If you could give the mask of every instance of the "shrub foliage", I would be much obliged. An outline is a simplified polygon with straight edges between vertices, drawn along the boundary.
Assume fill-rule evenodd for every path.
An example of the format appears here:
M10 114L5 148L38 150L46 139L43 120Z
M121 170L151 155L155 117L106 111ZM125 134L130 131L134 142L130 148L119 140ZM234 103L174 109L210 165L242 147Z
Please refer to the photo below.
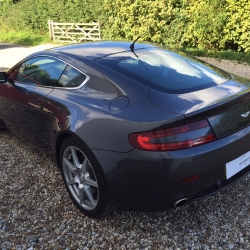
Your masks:
M43 34L48 32L47 21L52 20L59 22L84 22L101 21L102 27L102 34L105 39L122 39L131 40L136 38L141 35L141 40L149 41L177 47L219 50L223 50L227 49L250 52L250 0L114 0L4 0L0 0L0 23L1 27L7 30L31 30Z

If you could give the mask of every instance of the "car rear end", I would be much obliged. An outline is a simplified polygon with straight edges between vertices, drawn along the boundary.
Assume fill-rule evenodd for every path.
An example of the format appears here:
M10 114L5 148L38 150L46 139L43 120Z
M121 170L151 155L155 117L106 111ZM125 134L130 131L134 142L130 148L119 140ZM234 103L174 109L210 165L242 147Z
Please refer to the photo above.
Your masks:
M249 82L245 79L234 79L226 73L220 70L171 52L159 49L156 53L141 50L128 52L96 60L97 62L139 82L151 88L147 97L152 106L180 115L186 117L170 124L167 120L164 126L164 117L148 130L148 124L141 124L139 131L137 124L131 130L127 138L132 148L130 152L115 152L92 149L97 157L104 169L107 180L115 201L119 208L134 209L148 209L172 207L177 207L183 205L188 201L206 196L217 191L233 182L250 170L250 105ZM150 117L155 116L151 112ZM160 55L158 60L156 56Z
M135 149L126 153L121 153L108 151L92 150L99 160L102 166L108 166L104 170L115 201L119 208L134 209L156 209L176 206L180 200L184 199L187 201L203 197L215 192L233 182L249 170L248 162L246 167L241 169L240 165L248 160L247 154L250 150L249 142L250 136L250 129L248 127L231 135L200 146L180 150L164 151L146 151ZM227 167L229 163L233 164L233 175L228 178L226 173L230 171L231 166ZM233 163L236 159L236 164ZM183 206L183 203L178 204Z

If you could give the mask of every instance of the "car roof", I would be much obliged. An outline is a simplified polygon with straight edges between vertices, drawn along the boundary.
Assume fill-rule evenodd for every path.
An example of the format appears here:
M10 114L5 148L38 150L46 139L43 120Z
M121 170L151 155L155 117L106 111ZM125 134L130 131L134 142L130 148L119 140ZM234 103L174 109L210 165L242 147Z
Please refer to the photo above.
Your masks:
M72 54L77 56L81 56L87 59L92 60L96 59L97 58L104 57L109 55L118 53L130 50L130 46L132 42L108 41L103 41L105 42L88 42L79 44L75 44L58 47L50 49L50 50L60 53ZM134 50L141 49L151 48L155 48L156 46L146 43L135 43L134 46Z

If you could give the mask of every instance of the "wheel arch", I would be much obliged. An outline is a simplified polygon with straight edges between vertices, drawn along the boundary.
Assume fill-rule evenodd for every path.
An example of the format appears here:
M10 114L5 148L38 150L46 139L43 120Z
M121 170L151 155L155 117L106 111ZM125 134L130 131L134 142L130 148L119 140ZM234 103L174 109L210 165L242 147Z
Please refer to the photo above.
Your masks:
M65 140L71 136L75 136L79 139L80 139L79 137L70 131L66 131L61 133L57 136L56 141L55 147L56 153L56 161L59 168L59 158L61 146Z
M62 132L57 136L56 141L55 147L56 153L56 160L59 167L59 159L61 146L65 140L72 136L73 137L77 138L85 147L89 149L95 158L98 162L99 166L100 164L95 155L91 149L86 143L83 139L76 134L71 131L66 131ZM102 166L101 169L103 172Z
M103 176L108 186L109 186L108 181L105 174L104 170L97 158L95 154L91 149L85 142L83 139L76 134L71 131L63 131L65 132L61 132L57 137L56 142L56 161L59 168L60 164L60 152L61 146L65 140L72 136L73 137L77 138L90 152L96 161L97 161Z
M80 211L84 212L86 215L91 216L96 218L100 218L107 214L113 210L114 204L112 195L109 190L108 184L103 169L95 155L92 151L83 140L73 133L62 133L58 136L56 146L57 144L57 159L64 181L66 188L70 195L73 201ZM86 179L85 178L86 173L87 173L87 178L89 178L96 182L96 188L98 193L97 202L92 210L82 206L80 196L80 191L78 192L75 191L76 188L71 187L72 184L78 183L77 187L84 185L91 185L91 183L86 184L82 178ZM82 167L79 166L73 158L78 158L78 162L82 166L83 162L87 159L87 161L84 165L89 164L91 168L92 178L86 167L87 172L82 172ZM69 167L67 163L64 165L66 159L71 162ZM81 153L84 157L83 159L78 157ZM72 148L75 148L75 154L72 153ZM78 168L80 171L80 178L78 171L74 172ZM96 198L93 195L92 200ZM78 179L74 178L78 175ZM77 154L76 152L77 150L79 154ZM82 176L81 173L85 173ZM73 168L71 166L76 166ZM70 172L72 174L67 174ZM83 190L83 187L80 188ZM84 205L88 206L87 204Z

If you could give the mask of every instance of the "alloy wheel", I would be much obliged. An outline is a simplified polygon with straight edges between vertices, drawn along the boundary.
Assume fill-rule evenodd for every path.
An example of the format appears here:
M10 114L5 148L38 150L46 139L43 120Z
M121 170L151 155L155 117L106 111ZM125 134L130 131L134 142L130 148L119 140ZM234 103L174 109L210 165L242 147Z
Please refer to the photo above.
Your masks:
M97 206L99 199L99 190L96 175L92 166L89 160L85 154L78 148L74 146L69 146L64 150L63 157L63 168L62 168L66 184L71 194L79 205L84 209L89 210L93 210Z

